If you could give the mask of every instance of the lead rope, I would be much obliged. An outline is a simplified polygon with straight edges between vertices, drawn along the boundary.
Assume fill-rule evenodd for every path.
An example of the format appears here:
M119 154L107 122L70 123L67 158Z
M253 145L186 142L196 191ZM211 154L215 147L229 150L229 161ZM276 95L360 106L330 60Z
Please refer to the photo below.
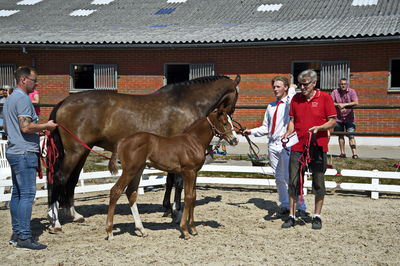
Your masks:
M91 148L81 140L69 130L64 126L61 124L57 123L57 125L64 129L65 131L83 146L87 149L105 158L106 159L110 160L111 158L101 153L96 151Z
M260 160L259 153L259 148L254 142L250 140L249 136L245 134L242 134L246 128L242 126L239 122L236 121L231 118L232 122L233 122L238 125L234 125L234 128L237 129L237 132L242 135L244 135L249 145L249 149L250 159L252 162L257 162L253 159L255 158L258 160ZM257 153L254 148L254 146L257 150Z
M310 131L309 130L308 140L306 145L304 145L304 150L302 154L298 160L300 164L300 170L299 168L300 173L299 173L300 193L300 204L303 204L303 190L304 182L303 169L306 168L309 170L308 165L311 161L310 151L310 147L313 133Z
M43 175L40 162L41 161L47 170L47 177L50 184L53 184L54 180L54 166L58 157L59 157L59 152L53 138L51 132L46 130L45 133L45 138L42 145L42 150L39 162L38 170L39 178L43 178ZM110 160L111 158L107 156L92 149L69 130L66 127L59 123L56 124L67 132L71 136L83 146L87 149L105 158L106 159ZM47 165L44 159L45 157L47 160ZM46 147L46 152L45 150Z

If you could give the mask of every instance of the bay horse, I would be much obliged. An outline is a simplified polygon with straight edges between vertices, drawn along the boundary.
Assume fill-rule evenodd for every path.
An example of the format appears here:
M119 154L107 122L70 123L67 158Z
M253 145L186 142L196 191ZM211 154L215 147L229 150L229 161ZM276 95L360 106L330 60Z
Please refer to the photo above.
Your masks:
M200 117L205 117L214 109L221 108L229 114L233 113L238 96L238 85L241 80L239 75L233 80L226 76L216 76L204 77L184 82L167 85L152 93L144 95L134 95L120 94L113 91L90 91L77 93L69 96L55 106L52 111L49 118L62 125L76 135L79 139L90 147L98 146L110 151L114 152L117 146L118 141L127 136L141 131L154 133L163 136L177 135ZM67 216L75 221L84 221L83 217L74 209L74 191L82 168L90 151L80 144L63 129L59 127L51 133L59 153L54 166L54 183L48 182L48 200L49 206L48 217L50 221L50 232L56 232L61 231L61 225L59 221L59 207L64 208ZM164 207L167 202L164 198Z
M117 201L125 190L131 209L134 208L138 194L138 188L141 174L146 165L171 173L182 174L184 183L184 209L180 223L180 226L183 238L188 239L190 236L188 231L188 227L193 235L198 235L194 223L194 209L196 197L196 183L197 173L202 167L205 161L206 154L206 150L214 135L224 139L231 145L238 145L238 139L230 119L226 112L218 110L213 112L205 118L201 118L197 120L188 128L182 134L170 137L165 137L145 132L140 132L128 137L122 139L118 145L116 151L109 162L109 171L115 175L118 171L116 164L117 156L120 160L122 169L122 174L110 192L110 198L106 226L106 231L109 239L113 238L112 227L113 229L113 219ZM139 217L134 216L135 226L142 235L146 235L145 231ZM132 209L132 213L136 212Z

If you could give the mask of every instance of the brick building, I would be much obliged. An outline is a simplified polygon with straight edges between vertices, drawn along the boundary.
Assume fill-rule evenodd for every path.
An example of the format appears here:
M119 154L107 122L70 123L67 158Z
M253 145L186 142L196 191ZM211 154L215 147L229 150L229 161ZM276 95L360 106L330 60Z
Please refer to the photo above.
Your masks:
M205 75L219 74L234 77L235 73L241 75L239 106L263 106L274 100L270 80L276 75L286 75L293 83L298 73L307 68L314 68L320 75L320 89L329 91L335 88L341 76L349 78L350 86L358 92L360 105L378 105L387 106L400 105L400 3L396 0L348 0L326 1L285 0L253 1L225 0L214 1L162 0L152 1L102 0L65 2L60 0L23 0L17 3L9 1L0 3L0 85L14 85L10 73L18 65L34 65L39 73L39 91L42 103L55 104L72 93L90 89L113 89L121 93L142 94L151 92L170 82L177 82ZM356 109L358 131L396 133L400 132L400 120L399 109ZM262 122L264 109L238 109L234 117L248 127L254 127ZM43 108L42 119L46 119L52 108Z

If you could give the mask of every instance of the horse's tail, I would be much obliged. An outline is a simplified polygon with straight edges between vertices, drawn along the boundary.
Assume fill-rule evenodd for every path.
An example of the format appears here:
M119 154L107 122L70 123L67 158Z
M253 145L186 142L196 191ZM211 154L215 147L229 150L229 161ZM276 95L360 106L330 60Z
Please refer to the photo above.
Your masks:
M49 190L48 195L48 201L50 205L58 200L62 206L67 200L66 189L62 189L64 183L64 177L60 171L62 163L64 159L64 150L62 140L60 134L58 126L56 129L51 132L51 136L53 140L57 150L57 156L53 165L53 169L46 169L48 180L48 186ZM65 101L61 101L55 106L51 112L49 119L57 123L56 116L57 112L63 103ZM53 181L49 180L49 178L53 173ZM49 161L46 162L49 164ZM49 172L52 171L52 173Z
M108 168L110 172L112 175L116 175L118 173L117 164L118 150L118 146L120 145L117 145L117 147L113 152L108 164Z

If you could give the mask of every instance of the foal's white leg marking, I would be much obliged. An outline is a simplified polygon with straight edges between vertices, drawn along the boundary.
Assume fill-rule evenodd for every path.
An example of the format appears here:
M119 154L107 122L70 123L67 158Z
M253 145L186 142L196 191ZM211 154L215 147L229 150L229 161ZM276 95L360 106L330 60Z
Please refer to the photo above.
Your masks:
M61 231L61 224L60 224L58 215L59 211L59 206L58 202L54 202L56 203L51 204L48 209L48 218L50 222L50 226L49 230L51 233L55 233Z
M131 210L133 217L135 225L135 229L139 230L139 231L143 237L147 236L147 234L145 230L141 221L137 206L137 204L136 202L132 205Z
M75 206L71 206L70 208L65 209L65 212L67 217L72 219L75 222L84 222L84 217L77 212L74 207Z

